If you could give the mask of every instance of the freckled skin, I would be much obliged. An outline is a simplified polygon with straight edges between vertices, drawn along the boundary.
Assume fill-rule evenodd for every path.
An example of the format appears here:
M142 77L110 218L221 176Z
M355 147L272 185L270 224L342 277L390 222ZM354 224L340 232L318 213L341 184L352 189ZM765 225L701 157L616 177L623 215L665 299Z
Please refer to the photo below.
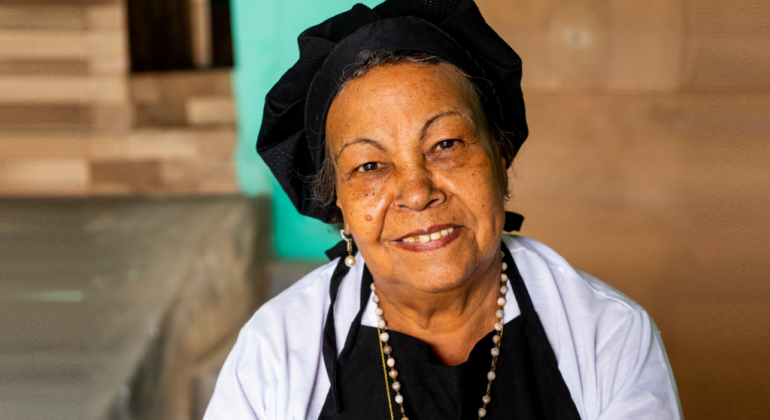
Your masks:
M456 69L445 65L416 65L401 63L376 68L350 83L334 100L328 113L326 131L336 173L337 204L343 212L346 230L352 234L373 276L389 328L414 336L428 343L444 364L455 365L465 361L476 342L490 331L494 323L501 262L499 252L504 216L503 197L508 182L504 161L486 126L478 99ZM414 231L445 223L461 225L459 236L444 247L425 252L412 252L395 246L394 241Z

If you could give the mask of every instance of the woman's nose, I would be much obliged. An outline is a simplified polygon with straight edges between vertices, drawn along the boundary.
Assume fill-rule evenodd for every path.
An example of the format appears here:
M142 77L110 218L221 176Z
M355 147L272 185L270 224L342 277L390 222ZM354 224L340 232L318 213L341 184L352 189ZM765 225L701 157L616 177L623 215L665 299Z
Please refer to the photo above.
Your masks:
M437 188L429 171L424 168L418 169L414 168L405 172L401 178L398 188L399 188L394 204L400 210L408 210L421 211L425 209L439 204L444 201L445 197L443 191Z

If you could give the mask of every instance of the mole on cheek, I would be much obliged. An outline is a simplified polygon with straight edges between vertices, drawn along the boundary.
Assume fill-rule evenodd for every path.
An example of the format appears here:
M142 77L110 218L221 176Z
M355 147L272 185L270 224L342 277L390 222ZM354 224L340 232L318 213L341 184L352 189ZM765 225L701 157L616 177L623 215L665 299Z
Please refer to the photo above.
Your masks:
M372 216L370 215L365 215L365 219L366 221L370 221L372 220Z

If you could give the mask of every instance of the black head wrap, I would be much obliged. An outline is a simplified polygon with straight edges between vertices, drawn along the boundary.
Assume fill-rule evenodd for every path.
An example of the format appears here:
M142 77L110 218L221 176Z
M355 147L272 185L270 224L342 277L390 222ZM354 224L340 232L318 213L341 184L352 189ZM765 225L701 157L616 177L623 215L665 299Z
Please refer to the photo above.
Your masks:
M298 38L300 57L296 64L285 73L267 95L262 125L257 143L257 150L300 213L326 222L330 221L330 209L320 206L314 199L309 180L322 169L325 156L325 123L328 110L339 87L356 68L360 53L364 51L382 52L416 51L436 55L451 62L468 74L479 89L484 110L499 128L512 134L514 156L528 135L521 85L521 60L511 47L486 23L473 0L388 0L373 9L357 3L352 9L304 31Z

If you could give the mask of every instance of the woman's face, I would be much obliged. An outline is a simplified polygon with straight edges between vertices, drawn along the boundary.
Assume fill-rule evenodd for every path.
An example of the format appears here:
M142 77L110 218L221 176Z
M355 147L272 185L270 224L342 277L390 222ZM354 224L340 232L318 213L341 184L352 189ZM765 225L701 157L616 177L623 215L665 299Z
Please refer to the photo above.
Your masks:
M326 131L336 174L337 204L342 211L346 227L353 237L375 278L393 285L400 284L425 292L449 290L486 271L496 259L504 221L503 197L508 182L504 162L487 129L481 107L469 82L455 69L447 65L416 65L400 63L375 68L347 85L334 100L328 113Z

